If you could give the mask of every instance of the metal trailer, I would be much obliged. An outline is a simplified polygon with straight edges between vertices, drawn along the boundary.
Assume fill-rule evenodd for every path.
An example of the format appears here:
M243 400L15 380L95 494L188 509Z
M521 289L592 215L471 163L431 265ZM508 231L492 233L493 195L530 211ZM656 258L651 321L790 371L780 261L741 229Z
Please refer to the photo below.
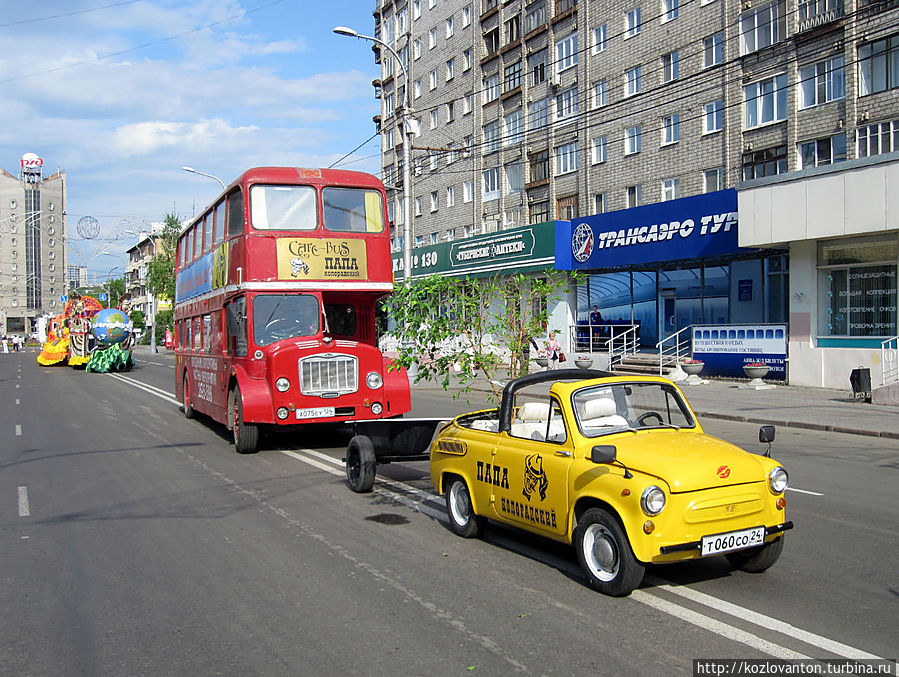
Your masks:
M353 436L349 442L344 460L348 485L354 492L363 493L371 491L374 483L377 465L406 461L424 461L429 460L431 444L437 432L453 419L396 418L353 422Z

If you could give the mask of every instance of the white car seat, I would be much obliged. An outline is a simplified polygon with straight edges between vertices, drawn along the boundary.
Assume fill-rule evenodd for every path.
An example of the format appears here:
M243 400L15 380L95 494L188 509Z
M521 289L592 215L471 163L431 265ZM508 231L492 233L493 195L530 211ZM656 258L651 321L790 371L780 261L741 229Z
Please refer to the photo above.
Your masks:
M608 427L629 427L627 419L617 413L617 408L614 400L610 398L597 398L599 399L588 400L584 405L584 410L581 422L582 426L587 428Z

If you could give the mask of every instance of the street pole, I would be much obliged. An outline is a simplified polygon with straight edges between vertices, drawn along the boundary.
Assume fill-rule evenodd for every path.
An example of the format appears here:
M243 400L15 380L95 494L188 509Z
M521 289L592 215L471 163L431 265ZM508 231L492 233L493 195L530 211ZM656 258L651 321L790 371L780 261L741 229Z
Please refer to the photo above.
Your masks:
M220 184L223 190L224 190L226 186L222 180L216 176L211 174L200 171L188 166L182 166L181 170L214 179L216 181Z
M404 140L403 147L403 215L404 220L403 237L404 241L403 252L403 280L405 285L411 281L412 269L412 229L411 225L412 179L411 167L413 131L410 124L411 112L411 91L407 68L397 52L388 44L378 38L360 34L353 29L343 26L338 26L333 29L335 34L371 41L387 49L396 60L403 74L405 85L401 123Z
M148 266L148 286L147 290L149 311L150 311L150 324L151 328L150 335L150 350L152 354L157 352L156 330L155 323L155 295L153 295L149 288L149 264ZM149 239L153 247L151 264L155 262L156 254L156 245L151 231L149 235Z

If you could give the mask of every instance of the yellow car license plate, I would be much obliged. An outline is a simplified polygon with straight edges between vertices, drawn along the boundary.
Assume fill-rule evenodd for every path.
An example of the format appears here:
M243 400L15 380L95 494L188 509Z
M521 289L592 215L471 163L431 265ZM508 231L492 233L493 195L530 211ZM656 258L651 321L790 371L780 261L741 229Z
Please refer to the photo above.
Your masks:
M760 526L750 529L703 537L701 541L701 555L705 556L718 554L763 545L765 537L765 526Z

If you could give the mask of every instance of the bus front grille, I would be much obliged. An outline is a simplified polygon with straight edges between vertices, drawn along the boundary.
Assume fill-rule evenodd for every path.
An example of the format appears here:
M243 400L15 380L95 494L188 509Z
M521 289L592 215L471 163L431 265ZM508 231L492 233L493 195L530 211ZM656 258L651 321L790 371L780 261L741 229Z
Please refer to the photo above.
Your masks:
M312 356L299 361L299 371L301 392L305 395L325 397L336 397L340 395L352 393L358 391L358 362L356 356L327 354Z

